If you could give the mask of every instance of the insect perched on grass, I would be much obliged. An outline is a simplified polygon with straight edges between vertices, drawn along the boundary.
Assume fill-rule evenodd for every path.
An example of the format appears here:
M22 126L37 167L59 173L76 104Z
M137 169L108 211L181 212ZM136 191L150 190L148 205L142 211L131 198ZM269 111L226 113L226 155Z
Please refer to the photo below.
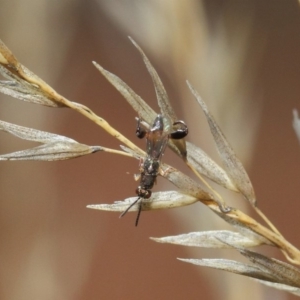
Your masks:
M136 134L138 138L146 137L146 150L147 156L141 160L140 165L140 185L136 188L136 193L139 197L119 216L121 217L125 215L133 205L135 205L141 198L141 200L150 198L152 193L151 191L158 175L162 156L163 155L168 142L169 138L174 139L181 139L185 137L188 133L188 129L186 125L183 121L177 121L173 123L173 126L181 125L176 130L170 133L164 130L164 121L163 116L159 114L154 121L153 125L150 130L146 130L141 127L141 119L138 119L137 124ZM142 201L140 201L139 206L138 213L135 225L137 226L138 224L142 206Z

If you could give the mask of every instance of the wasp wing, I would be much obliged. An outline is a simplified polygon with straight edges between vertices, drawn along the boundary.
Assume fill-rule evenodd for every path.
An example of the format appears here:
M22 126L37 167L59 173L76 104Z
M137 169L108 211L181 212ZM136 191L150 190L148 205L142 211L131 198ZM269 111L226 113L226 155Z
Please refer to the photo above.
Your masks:
M164 124L162 115L158 115L154 122L154 123L150 131L147 133L146 138L146 149L148 157L152 158L154 160L160 160L165 150L169 137L168 133L164 131Z

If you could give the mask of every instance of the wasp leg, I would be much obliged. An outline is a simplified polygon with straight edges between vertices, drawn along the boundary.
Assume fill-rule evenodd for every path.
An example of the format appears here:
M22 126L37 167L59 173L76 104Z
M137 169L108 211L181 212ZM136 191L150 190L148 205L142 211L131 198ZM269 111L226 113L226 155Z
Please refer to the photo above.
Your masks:
M180 128L178 128L173 132L169 134L169 137L172 139L181 139L188 135L188 128L184 121L182 121L180 120L173 123L173 126L178 125L180 125Z
M161 168L159 170L159 174L164 177L165 177L169 174L177 170L170 166L168 167L164 170Z
M143 173L144 171L144 166L143 168L144 160L145 159L141 158L139 160L139 169L140 173Z
M138 174L134 174L134 180L137 181L141 178L141 174L140 173Z
M142 128L140 124L141 120L140 117L137 121L136 136L141 139L145 137L146 133L147 133L145 129Z

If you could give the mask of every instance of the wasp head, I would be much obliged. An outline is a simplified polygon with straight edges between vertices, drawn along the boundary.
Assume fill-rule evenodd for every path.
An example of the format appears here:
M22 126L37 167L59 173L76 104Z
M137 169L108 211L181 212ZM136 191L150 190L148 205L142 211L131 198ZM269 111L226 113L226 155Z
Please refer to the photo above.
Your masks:
M152 193L151 190L149 190L145 189L140 186L136 189L136 194L140 197L146 199L150 198Z

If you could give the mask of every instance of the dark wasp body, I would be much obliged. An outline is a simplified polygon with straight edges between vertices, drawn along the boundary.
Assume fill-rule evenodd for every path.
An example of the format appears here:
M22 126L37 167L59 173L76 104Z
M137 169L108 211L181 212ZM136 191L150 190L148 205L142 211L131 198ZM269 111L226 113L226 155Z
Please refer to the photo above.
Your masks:
M181 139L185 137L188 133L188 129L186 125L183 121L177 121L172 125L180 125L180 128L170 133L164 131L164 121L162 115L158 115L154 121L153 125L150 130L147 131L140 126L141 119L138 119L136 132L137 137L140 138L146 137L146 151L147 155L140 163L140 184L136 190L136 193L138 196L137 200L132 203L121 215L120 217L124 216L132 206L136 204L140 199L146 199L150 198L152 193L151 190L153 187L159 172L162 156L163 155L168 142L169 138L174 139ZM141 203L140 201L138 213L135 225L138 225L139 218L141 211Z

